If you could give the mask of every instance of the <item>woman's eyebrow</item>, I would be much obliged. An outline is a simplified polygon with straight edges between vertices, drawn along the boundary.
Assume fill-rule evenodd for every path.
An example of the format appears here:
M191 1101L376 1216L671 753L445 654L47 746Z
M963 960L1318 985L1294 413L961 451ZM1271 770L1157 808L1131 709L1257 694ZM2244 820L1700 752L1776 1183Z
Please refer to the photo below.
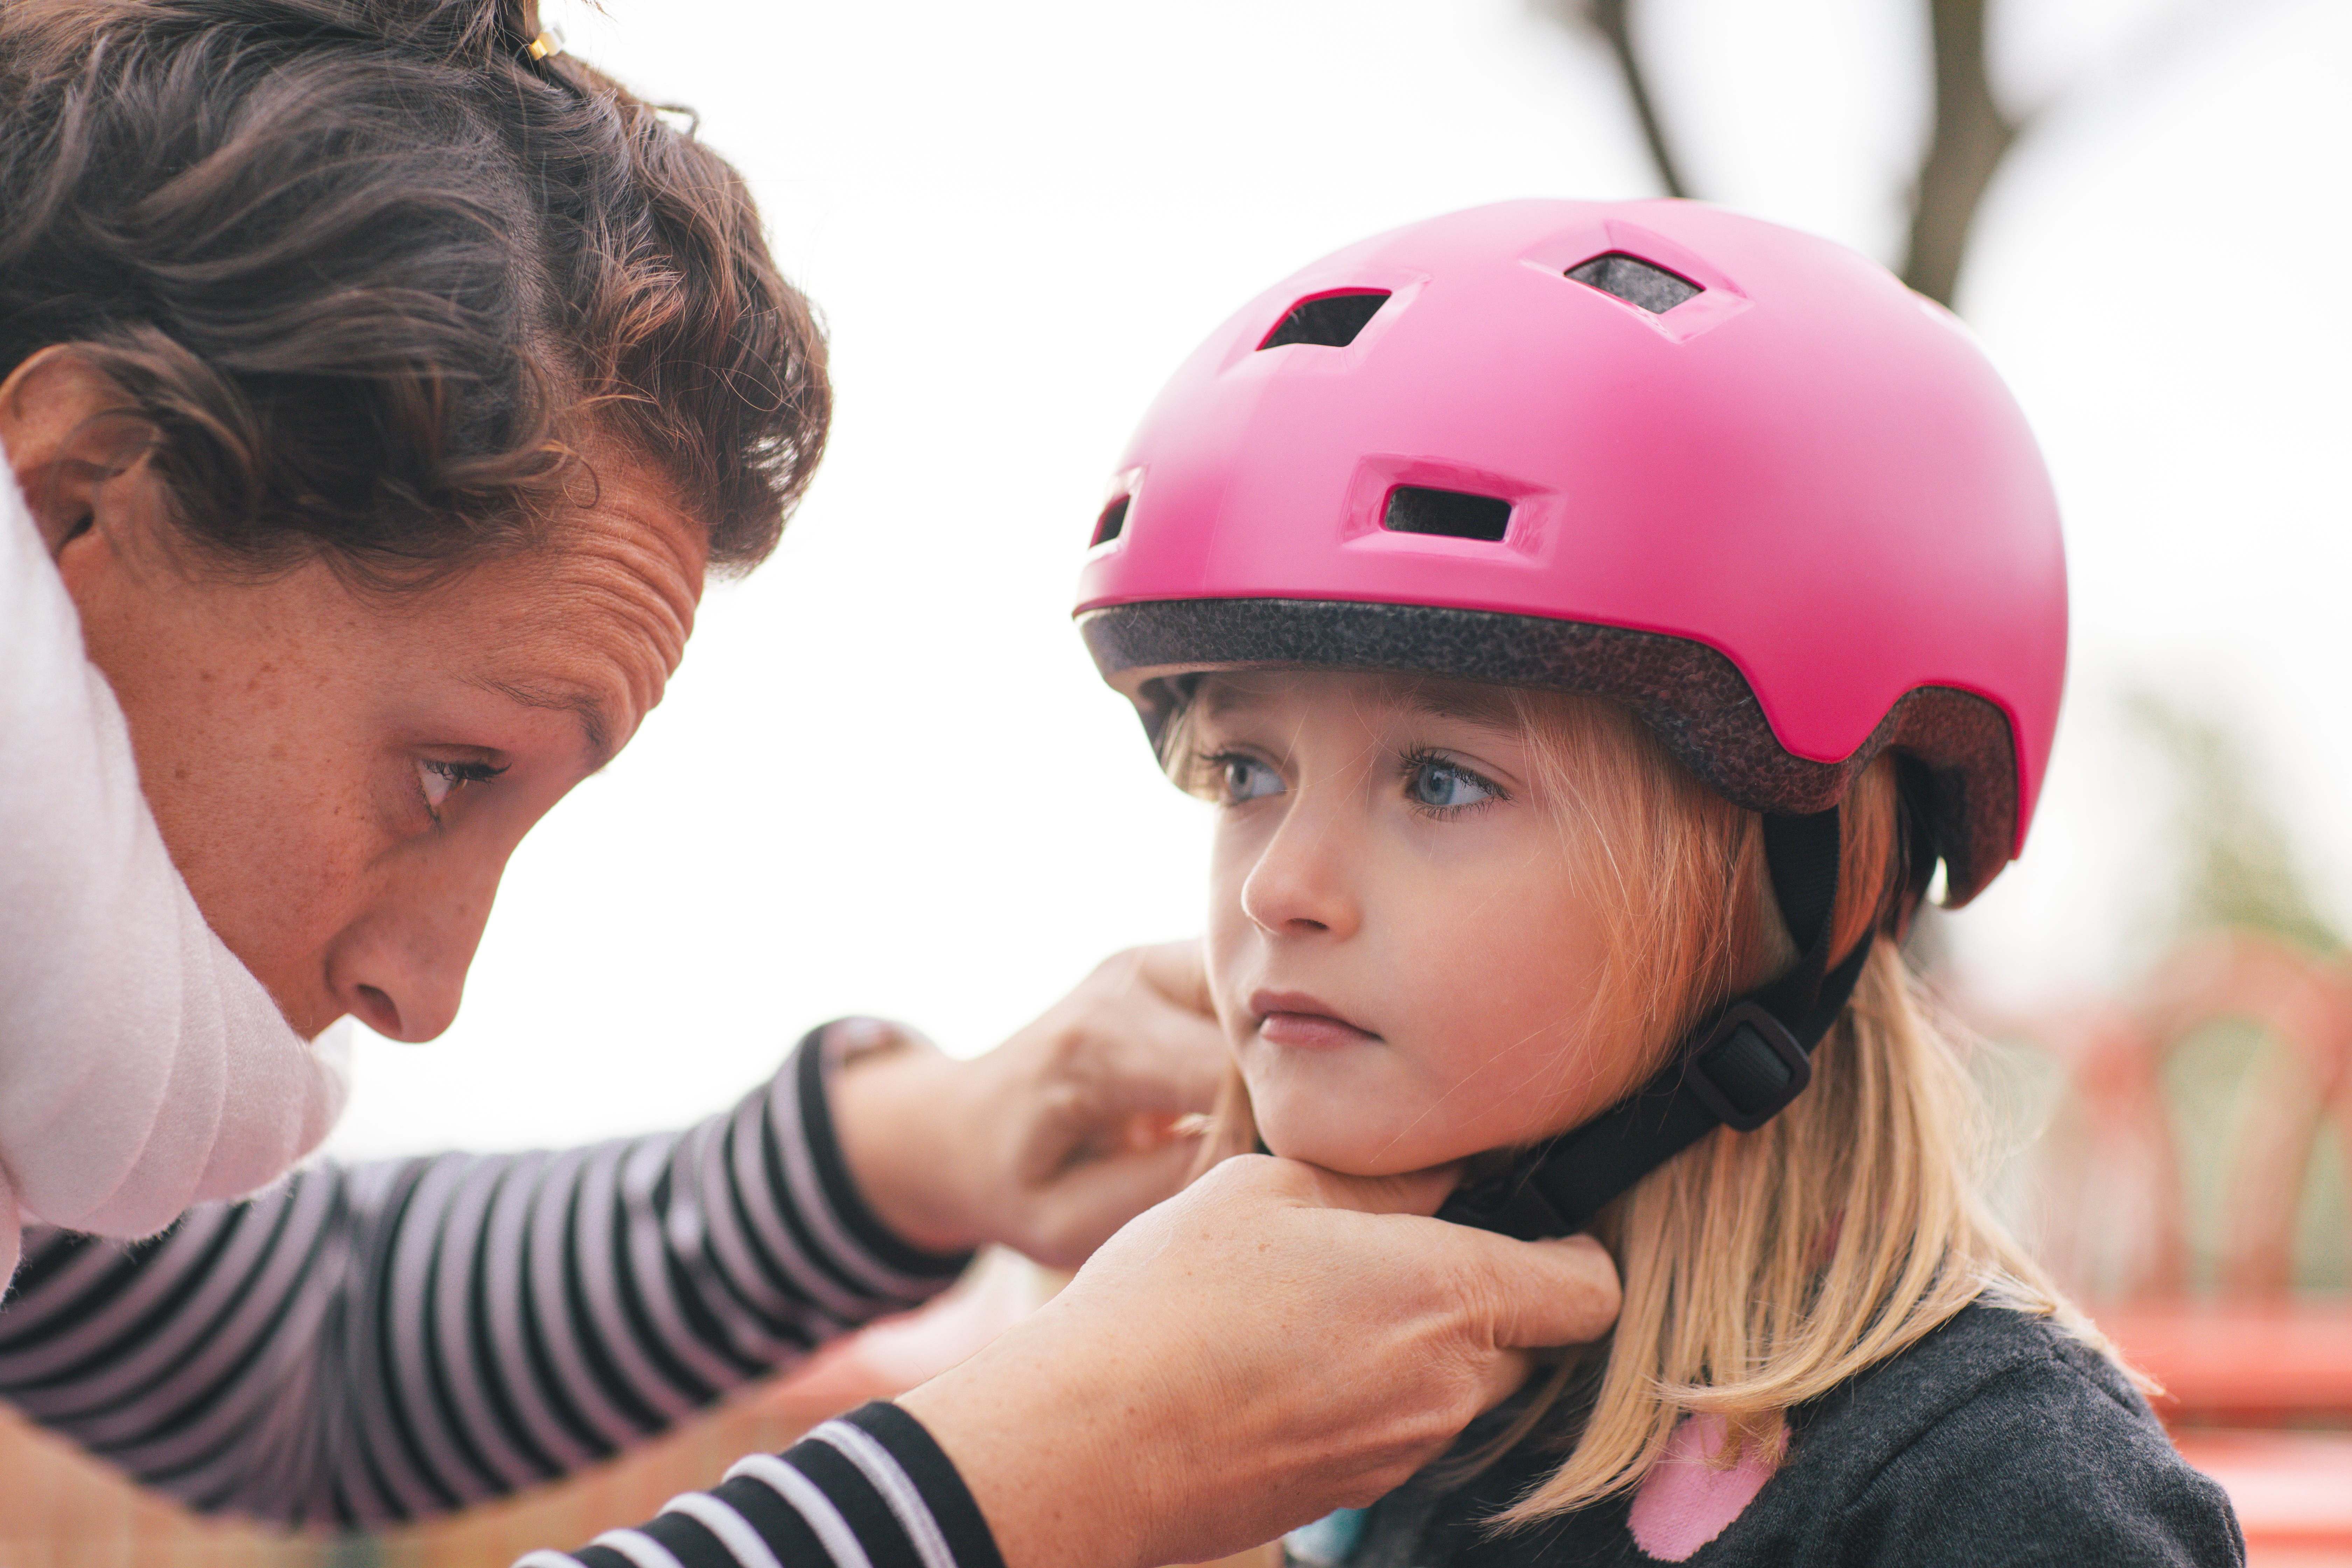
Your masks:
M604 700L595 694L583 689L505 680L490 677L478 677L473 683L522 706L571 713L578 723L590 773L597 772L610 762L614 751L612 739L614 728Z

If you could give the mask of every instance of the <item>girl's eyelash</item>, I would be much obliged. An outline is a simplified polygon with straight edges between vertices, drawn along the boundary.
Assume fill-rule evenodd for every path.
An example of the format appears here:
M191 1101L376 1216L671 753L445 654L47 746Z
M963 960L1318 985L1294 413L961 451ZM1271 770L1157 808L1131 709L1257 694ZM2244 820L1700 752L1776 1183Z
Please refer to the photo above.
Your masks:
M1196 750L1191 755L1187 792L1213 801L1223 798L1223 778L1227 769L1238 762L1267 766L1265 759L1251 752L1235 748L1214 751Z
M1425 768L1439 768L1473 781L1488 795L1486 800L1452 806L1439 806L1415 802L1415 808L1445 820L1512 798L1508 791L1486 775L1444 754L1423 748L1408 752L1400 758L1398 772L1400 782L1409 789L1416 774Z

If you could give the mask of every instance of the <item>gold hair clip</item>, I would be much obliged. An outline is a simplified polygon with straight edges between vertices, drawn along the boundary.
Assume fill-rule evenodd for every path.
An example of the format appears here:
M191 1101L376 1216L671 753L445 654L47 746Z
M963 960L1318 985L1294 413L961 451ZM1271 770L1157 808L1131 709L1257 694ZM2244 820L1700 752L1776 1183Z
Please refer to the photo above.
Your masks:
M526 45L524 51L529 60L535 63L563 51L563 41L561 33L551 27L541 32Z

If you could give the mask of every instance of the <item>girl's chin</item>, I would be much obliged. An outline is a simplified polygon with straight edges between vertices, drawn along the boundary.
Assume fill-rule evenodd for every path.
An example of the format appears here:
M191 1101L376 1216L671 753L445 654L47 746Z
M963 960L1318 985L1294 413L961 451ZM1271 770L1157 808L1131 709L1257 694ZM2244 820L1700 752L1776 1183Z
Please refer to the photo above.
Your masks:
M1374 1177L1403 1174L1463 1159L1472 1151L1433 1150L1418 1136L1408 1142L1393 1138L1367 1139L1360 1128L1336 1127L1320 1118L1294 1122L1278 1115L1259 1115L1259 1138L1268 1152L1349 1176Z
M1382 1163L1349 1160L1341 1157L1318 1158L1314 1152L1283 1149L1268 1143L1268 1151L1283 1158L1294 1159L1341 1176L1369 1178L1398 1176L1410 1173L1411 1167L1393 1167Z

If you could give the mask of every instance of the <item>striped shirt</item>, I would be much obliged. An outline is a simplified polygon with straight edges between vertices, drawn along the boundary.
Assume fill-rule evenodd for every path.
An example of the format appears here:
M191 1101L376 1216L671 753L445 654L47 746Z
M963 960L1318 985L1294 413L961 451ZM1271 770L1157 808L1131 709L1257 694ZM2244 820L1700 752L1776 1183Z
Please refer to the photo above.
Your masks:
M204 1511L235 1511L291 1526L372 1529L470 1505L552 1479L609 1456L853 1327L920 1303L954 1279L968 1259L914 1251L876 1220L853 1187L826 1109L827 1030L817 1030L766 1087L693 1129L553 1153L439 1156L306 1170L262 1198L196 1208L157 1239L128 1246L36 1226L0 1321L0 1396L144 1482ZM709 1492L688 1494L643 1529L612 1531L578 1552L534 1552L525 1565L600 1568L1002 1568L991 1534L952 1467L910 1415L876 1404L820 1427L782 1456L752 1456Z

